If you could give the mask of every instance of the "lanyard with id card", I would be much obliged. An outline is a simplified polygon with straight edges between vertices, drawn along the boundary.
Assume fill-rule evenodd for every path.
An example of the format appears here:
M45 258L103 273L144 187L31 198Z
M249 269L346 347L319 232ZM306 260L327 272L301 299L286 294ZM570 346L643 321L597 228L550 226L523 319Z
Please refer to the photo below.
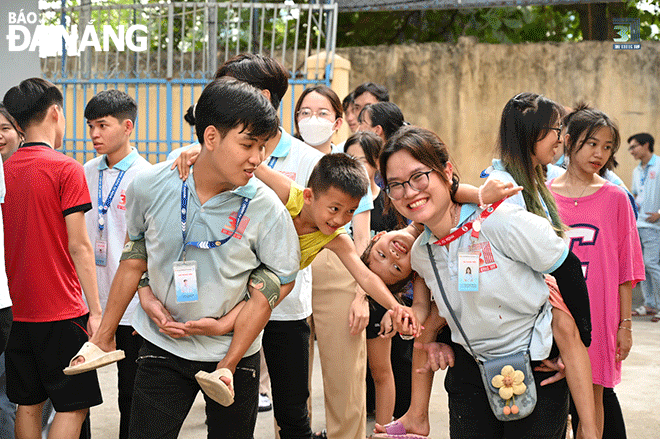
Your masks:
M103 170L99 170L98 189L98 223L99 235L95 242L94 252L95 256L95 265L104 267L107 266L107 240L104 236L107 212L111 204L115 194L126 171L121 170L118 175L104 203L102 194L103 188Z
M177 261L173 263L174 277L177 303L185 303L196 302L199 297L196 276L197 265L196 261L186 261L186 246L192 246L201 249L212 249L221 246L230 240L235 234L246 211L250 201L249 198L244 197L236 217L235 228L229 236L221 240L203 241L186 241L186 234L187 211L188 197L188 185L183 181L181 196L181 225L183 241L183 261Z
M458 256L458 291L465 292L474 292L479 290L479 279L481 251L479 246L475 244L478 239L482 222L505 200L503 199L489 206L474 220L462 226L450 234L434 242L435 245L444 246L452 242L471 230L471 234L472 242L468 247L459 249Z

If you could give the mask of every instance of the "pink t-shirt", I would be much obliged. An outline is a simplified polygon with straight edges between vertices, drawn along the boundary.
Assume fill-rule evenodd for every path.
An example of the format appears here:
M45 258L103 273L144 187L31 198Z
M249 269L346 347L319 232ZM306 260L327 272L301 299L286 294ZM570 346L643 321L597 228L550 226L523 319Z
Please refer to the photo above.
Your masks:
M594 384L612 388L621 381L621 362L616 362L617 336L620 317L620 301L618 289L620 284L631 281L633 286L645 278L642 252L633 212L625 192L607 181L598 191L591 195L576 199L568 198L553 192L562 221L571 229L566 233L570 249L581 261L589 293L592 327L592 342L588 351L590 357ZM551 190L552 180L548 184Z

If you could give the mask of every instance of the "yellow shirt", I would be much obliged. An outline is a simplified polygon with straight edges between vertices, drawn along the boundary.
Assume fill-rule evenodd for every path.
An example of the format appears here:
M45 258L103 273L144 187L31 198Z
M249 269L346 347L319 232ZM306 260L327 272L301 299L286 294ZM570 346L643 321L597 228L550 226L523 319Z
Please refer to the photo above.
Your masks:
M311 264L311 263L322 248L340 234L346 233L345 229L342 227L335 231L332 235L326 235L318 231L302 235L299 235L299 240L301 252L300 270ZM303 193L303 188L292 181L289 197L287 201L286 207L292 218L296 218L300 213L304 204Z

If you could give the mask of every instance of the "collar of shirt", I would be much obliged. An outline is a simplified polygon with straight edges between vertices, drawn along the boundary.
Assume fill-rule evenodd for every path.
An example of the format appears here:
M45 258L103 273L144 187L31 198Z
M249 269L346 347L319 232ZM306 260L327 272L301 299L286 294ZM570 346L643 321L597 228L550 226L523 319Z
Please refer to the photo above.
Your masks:
M276 157L280 158L285 157L289 154L291 148L292 142L292 136L285 131L281 126L279 129L281 133L280 141L271 155L271 157Z
M256 194L257 190L257 186L255 182L256 177L252 177L246 185L238 187L231 191L223 192L224 193L229 193L238 197L244 198L253 199ZM189 193L194 197L197 198L196 190L193 176L194 168L194 164L190 169L190 174L186 181L189 189Z
M127 171L133 163L139 156L139 154L134 146L130 153L114 166L113 169L116 169L120 171ZM98 170L104 170L109 169L107 162L107 158L105 154L99 162L98 166Z
M656 160L657 156L654 154L652 154L652 156L648 163L644 167L641 162L640 162L638 166L643 170L647 169L651 166L653 166L656 164Z
M477 205L473 204L463 204L461 207L459 223L459 226L463 224L467 219L475 213L477 209ZM419 245L423 246L431 242L436 242L439 238L435 237L431 231L427 226L424 226L424 232L420 235L419 240ZM458 225L457 227L452 229L453 230L458 229Z

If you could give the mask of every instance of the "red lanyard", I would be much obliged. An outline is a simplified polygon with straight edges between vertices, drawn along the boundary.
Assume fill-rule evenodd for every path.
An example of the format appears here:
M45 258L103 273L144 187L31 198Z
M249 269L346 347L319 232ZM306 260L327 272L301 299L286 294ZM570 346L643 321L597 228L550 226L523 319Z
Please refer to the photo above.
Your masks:
M444 246L454 241L464 234L473 229L472 236L477 238L481 229L481 223L505 200L503 199L486 208L476 219L462 226L455 231L433 243L436 245Z

